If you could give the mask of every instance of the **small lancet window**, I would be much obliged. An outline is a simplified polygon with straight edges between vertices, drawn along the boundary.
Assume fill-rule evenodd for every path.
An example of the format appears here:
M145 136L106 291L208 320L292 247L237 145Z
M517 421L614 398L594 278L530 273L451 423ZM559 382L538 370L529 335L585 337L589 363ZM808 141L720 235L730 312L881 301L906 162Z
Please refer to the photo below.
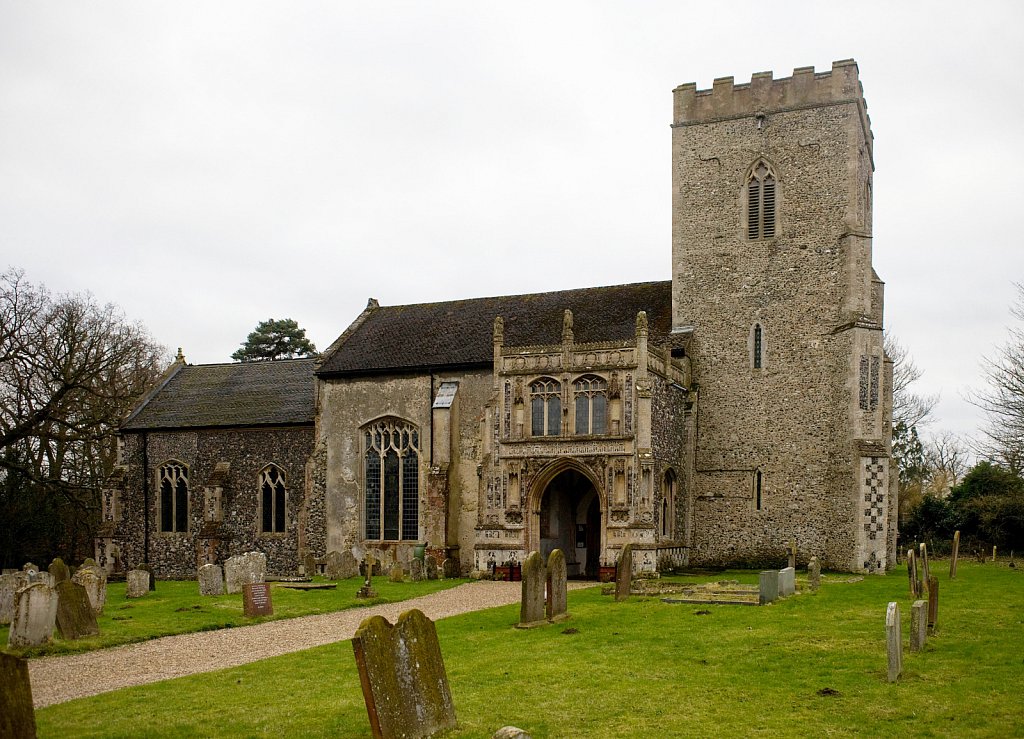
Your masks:
M261 520L261 532L266 533L283 533L286 529L286 490L283 473L276 465L270 465L261 472L259 477Z
M188 507L189 495L188 468L179 462L168 462L160 467L158 471L158 479L160 503L160 531L165 532L188 532L189 511Z
M761 324L757 323L752 330L752 365L754 369L762 369L763 336L763 330Z
M763 482L761 469L755 470L754 481L754 496L755 510L762 510L762 486Z
M759 160L751 169L746 181L747 233L748 239L753 240L765 238L775 237L777 216L776 207L776 177L769 165L763 160Z

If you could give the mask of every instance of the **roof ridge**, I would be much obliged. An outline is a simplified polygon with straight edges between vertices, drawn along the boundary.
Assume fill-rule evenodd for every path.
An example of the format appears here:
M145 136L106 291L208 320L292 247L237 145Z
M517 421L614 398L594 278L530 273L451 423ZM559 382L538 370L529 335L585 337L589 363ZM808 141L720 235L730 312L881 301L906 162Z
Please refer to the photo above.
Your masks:
M467 303L480 301L510 299L515 298L526 298L559 294L579 292L579 293L592 291L631 287L637 287L664 284L670 284L672 280L651 280L641 282L572 288L524 293L483 296L472 298L462 298L451 300L427 301L415 303L388 305L381 304L376 307L379 309L430 306L445 304Z

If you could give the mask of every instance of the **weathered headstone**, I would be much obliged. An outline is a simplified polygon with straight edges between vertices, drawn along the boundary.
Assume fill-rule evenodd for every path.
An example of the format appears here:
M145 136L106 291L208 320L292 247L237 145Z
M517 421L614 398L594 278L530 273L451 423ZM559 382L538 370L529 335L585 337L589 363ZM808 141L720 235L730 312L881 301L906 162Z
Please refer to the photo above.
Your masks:
M949 575L950 579L955 579L957 572L958 550L959 552L960 533L958 529L954 534L951 550L950 567L950 573Z
M779 571L779 589L781 597L787 597L795 594L795 570L790 566Z
M888 661L887 678L888 682L896 682L902 673L902 642L900 613L898 603L890 602L887 607L886 618L887 651Z
M939 585L937 576L929 579L928 602L928 627L929 633L934 634L937 630L938 605L939 593Z
M219 565L213 564L205 564L198 569L198 582L200 595L207 596L218 596L224 594L224 578L222 569Z
M920 545L920 569L923 581L925 583L929 582L931 577L926 543L922 542Z
M413 558L410 563L410 577L415 583L425 579L424 564L424 560L417 558Z
M150 575L148 571L140 569L136 569L128 572L126 576L126 598L140 598L149 593L149 581Z
M439 575L437 560L432 556L427 555L424 560L425 574L427 580L438 580Z
M911 651L917 652L923 650L927 639L927 603L923 600L917 600L912 604L911 613L911 622L910 645Z
M243 609L245 617L252 617L273 614L272 600L270 592L270 587L268 583L261 582L259 583L248 583L243 586Z
M338 574L338 579L348 579L359 575L359 561L350 550L342 551Z
M107 586L106 570L94 565L82 565L72 577L72 581L82 585L85 589L94 612L98 615L102 614L106 602Z
M808 573L809 587L811 591L817 591L820 586L820 580L821 576L820 565L816 556L813 555L808 565Z
M61 637L66 640L74 640L89 636L99 635L99 630L95 614L84 586L70 580L63 580L57 584L56 589L58 600L56 616L56 624Z
M341 559L342 556L340 552L333 550L328 552L325 558L325 569L324 573L326 578L330 580L336 580L340 579Z
M545 623L545 591L547 584L547 577L546 568L540 552L533 551L526 559L522 567L520 620L516 628L530 628Z
M778 571L773 570L769 571L762 571L759 576L759 605L765 605L771 603L778 599L779 595L779 575Z
M910 588L911 597L919 597L920 593L918 589L918 577L915 550L912 548L907 550L907 560L908 576Z
M13 617L17 590L28 584L27 579L24 574L19 572L0 575L0 625L9 624Z
M442 571L444 579L452 579L460 577L460 566L458 560L449 556L442 562Z
M15 739L35 739L36 729L30 680L27 661L12 655L0 653L0 737Z
M62 582L70 579L71 577L70 571L68 567L60 557L54 559L48 567L48 571L53 578L55 586Z
M547 563L546 614L547 619L553 622L557 622L569 618L567 611L567 568L565 556L561 549L554 549L549 555Z
M354 653L373 737L406 737L413 739L429 736L456 725L455 711L434 624L421 611L415 609L402 613L394 626L381 616L375 616L363 621L352 640Z
M632 544L627 544L623 546L618 559L616 570L616 577L615 598L617 601L627 599L630 593L633 570L632 559Z
M306 576L311 578L317 575L317 558L311 553L307 553L303 559L304 567L304 572Z
M7 642L13 647L37 646L50 641L55 625L58 600L56 590L45 583L35 581L18 590L16 594L15 608Z
M241 593L243 584L264 582L266 571L266 554L254 551L228 558L224 564L224 572L226 589L228 594L236 594Z
M390 572L390 582L400 583L404 581L404 571L402 565L396 562L393 565Z

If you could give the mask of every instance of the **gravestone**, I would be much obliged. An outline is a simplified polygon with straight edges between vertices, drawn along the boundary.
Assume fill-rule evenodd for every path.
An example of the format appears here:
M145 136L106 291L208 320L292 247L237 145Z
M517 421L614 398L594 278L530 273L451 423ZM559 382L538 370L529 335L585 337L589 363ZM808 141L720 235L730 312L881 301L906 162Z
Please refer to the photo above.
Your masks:
M135 569L146 571L149 575L148 586L148 590L152 592L156 590L156 577L154 568L148 564L142 564Z
M207 596L218 596L224 594L224 578L222 569L219 565L213 564L205 564L198 569L198 582L200 595Z
M917 574L916 559L914 549L907 549L907 563L908 575L911 597L920 597L917 588Z
M789 544L788 553L788 567L795 570L796 566L797 552L797 546L795 540L791 540Z
M779 596L779 575L778 571L773 570L771 571L762 571L759 575L759 605L765 605L771 603L777 600Z
M546 567L539 552L534 551L529 554L522 566L520 620L516 628L530 628L545 623L545 591L547 583Z
M245 617L253 617L273 614L273 610L269 584L264 582L258 583L248 583L243 586L243 609Z
M926 543L922 542L920 545L920 570L923 582L926 583L930 581L930 570Z
M363 563L364 575L364 582L362 587L357 592L356 597L363 599L377 597L377 592L372 586L373 568L376 562L372 554L368 554L364 559Z
M887 653L888 660L887 679L890 683L897 681L902 671L902 642L900 613L898 603L890 602L887 607L886 618Z
M224 564L224 573L226 589L228 594L236 594L241 593L244 584L264 582L266 570L266 555L261 552L254 551L228 558Z
M820 586L820 565L816 556L813 556L808 565L808 574L809 586L811 591L817 591Z
M22 572L0 575L0 625L9 624L13 617L17 590L28 584L27 578Z
M911 618L910 646L912 652L923 651L927 638L927 603L923 600L916 600L912 605Z
M0 653L0 737L16 739L35 739L36 731L28 662L13 655Z
M126 576L126 598L140 598L148 594L150 573L148 571L140 569L136 569L128 572Z
M61 637L66 640L76 640L86 636L98 635L99 631L95 614L84 586L69 580L63 580L56 585L57 601L56 624Z
M415 609L402 613L394 626L380 615L365 619L351 640L373 737L405 737L419 739L456 726L456 716L435 626L421 611Z
M933 577L929 579L928 602L928 632L935 635L937 628L937 624L939 591L938 577Z
M792 567L788 567L779 571L779 586L780 596L785 597L795 594L795 569Z
M400 583L404 581L404 571L402 565L396 562L393 565L390 571L390 582Z
M70 580L71 576L69 569L62 559L58 557L54 559L48 567L48 571L53 578L54 587L63 581Z
M424 561L425 575L427 580L437 580L439 576L437 561L433 556L427 556Z
M17 591L14 611L7 644L12 647L38 646L50 641L55 625L58 602L56 590L45 583L31 583Z
M951 550L950 569L950 573L949 575L950 579L955 579L957 572L957 565L960 537L960 533L958 529L954 534Z
M547 572L546 616L549 621L556 622L565 620L569 618L567 611L567 568L565 556L561 549L554 549L549 555L546 568Z
M106 571L97 566L83 565L75 573L72 577L72 581L81 585L85 588L91 607L96 615L101 615L105 606L107 586Z
M317 575L317 558L311 553L307 553L304 558L304 571L306 576L311 578Z
M324 573L326 578L330 580L337 580L341 579L340 574L342 556L340 552L332 550L328 552L325 558L325 569Z
M442 562L442 571L444 579L452 579L460 577L460 566L458 560L449 556Z
M349 549L341 553L341 557L338 569L338 579L348 579L359 575L359 561Z
M418 558L414 558L410 563L410 577L415 583L425 579L424 564L423 560Z
M622 547L617 564L616 571L616 576L615 599L618 601L628 598L631 588L631 581L633 572L632 559L632 544L627 544Z

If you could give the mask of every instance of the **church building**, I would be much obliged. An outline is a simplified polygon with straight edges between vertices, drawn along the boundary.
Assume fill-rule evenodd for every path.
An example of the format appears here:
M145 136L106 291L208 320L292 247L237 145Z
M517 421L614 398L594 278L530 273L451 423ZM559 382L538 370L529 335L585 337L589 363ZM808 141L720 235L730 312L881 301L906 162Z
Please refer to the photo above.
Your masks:
M463 574L561 548L572 576L595 577L630 542L638 570L681 565L775 565L794 540L802 562L816 555L826 568L881 573L895 561L896 470L891 468L892 364L883 352L883 284L872 267L872 135L856 63L846 59L823 73L806 66L779 80L767 71L742 84L720 77L709 91L688 83L675 89L672 123L672 273L666 281L414 305L381 306L374 300L318 359L194 366L179 358L124 424L122 461L104 494L104 521L96 547L101 564L151 564L161 576L193 576L197 566L252 549L266 552L272 573L298 574L309 560L344 551L406 561L419 544L434 558L455 561Z

